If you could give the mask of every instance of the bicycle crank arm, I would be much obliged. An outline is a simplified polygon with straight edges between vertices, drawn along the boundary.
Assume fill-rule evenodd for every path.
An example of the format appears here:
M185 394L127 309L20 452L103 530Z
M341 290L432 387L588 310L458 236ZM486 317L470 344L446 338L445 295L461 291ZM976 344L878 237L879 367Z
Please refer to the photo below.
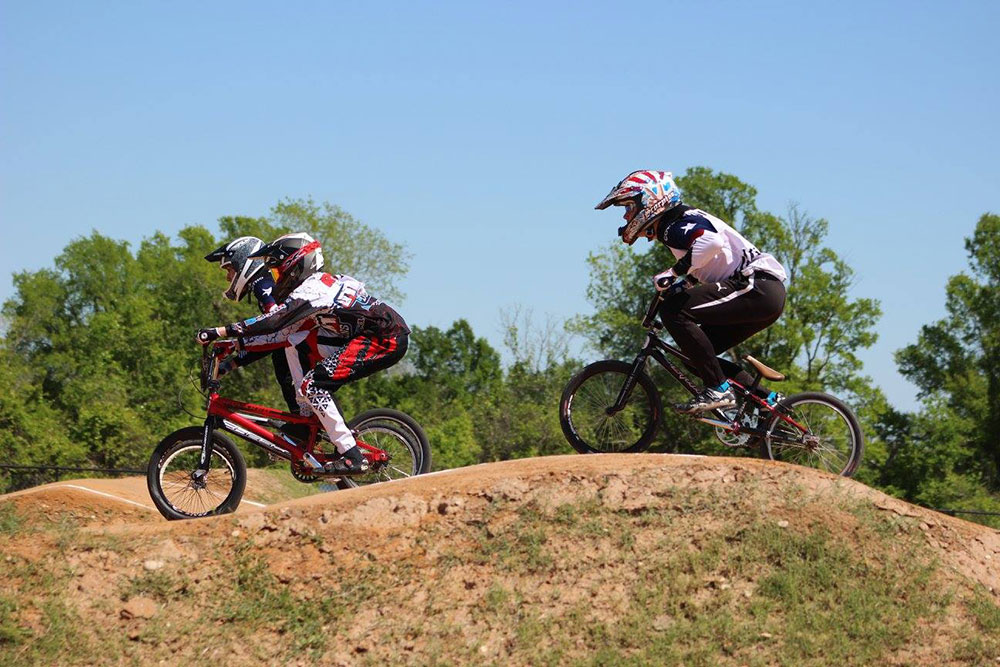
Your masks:
M695 418L695 420L704 423L729 431L735 430L732 422L706 418ZM750 431L740 431L743 432L750 433Z
M313 472L321 473L326 471L324 467L310 452L305 452L303 456L303 462L312 468Z

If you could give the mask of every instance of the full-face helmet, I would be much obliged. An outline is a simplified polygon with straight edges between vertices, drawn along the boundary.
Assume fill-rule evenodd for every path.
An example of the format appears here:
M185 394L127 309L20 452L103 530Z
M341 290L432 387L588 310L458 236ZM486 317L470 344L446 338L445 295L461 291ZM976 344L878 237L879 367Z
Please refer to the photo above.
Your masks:
M655 223L662 214L680 204L680 191L676 185L670 172L644 170L633 172L620 181L595 208L601 210L613 205L626 207L624 218L627 223L619 228L618 233L624 242L630 245L642 235L651 240L655 237Z
M305 233L294 233L282 236L258 250L252 257L260 257L271 270L275 280L274 297L277 302L284 301L292 291L302 283L306 278L323 269L324 259L320 243Z
M261 239L251 236L244 236L227 243L205 256L205 260L212 262L219 262L221 268L227 271L227 277L230 282L229 287L223 294L227 299L239 301L246 295L249 286L256 277L266 270L264 260L249 257L263 248L265 244Z

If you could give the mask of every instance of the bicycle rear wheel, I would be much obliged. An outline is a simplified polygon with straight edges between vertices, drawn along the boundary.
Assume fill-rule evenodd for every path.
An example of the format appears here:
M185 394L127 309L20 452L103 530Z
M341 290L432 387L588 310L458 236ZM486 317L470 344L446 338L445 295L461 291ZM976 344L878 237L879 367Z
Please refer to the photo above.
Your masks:
M238 449L231 440L218 432L213 432L212 454L208 473L204 478L196 479L193 474L199 464L204 430L200 427L188 427L177 431L166 437L155 449L147 466L147 486L153 503L164 517L171 520L205 517L234 512L240 502L246 485L246 469L244 460Z
M657 388L645 372L640 372L622 410L614 413L610 412L632 369L630 364L616 360L605 360L588 365L570 381L563 393L560 404L560 422L565 436L573 448L580 453L618 453L643 451L649 447L661 418L662 406Z
M761 457L773 459L819 469L846 477L853 476L861 463L864 446L863 434L855 416L846 405L834 397L818 392L809 392L786 397L777 407L778 412L767 425L766 433L761 442Z
M337 487L343 489L406 478L428 472L431 467L431 454L428 440L422 428L412 417L396 410L384 409L373 409L357 415L348 424L357 439L366 444L389 453L390 460L386 463L375 463L369 473L360 476L339 478Z

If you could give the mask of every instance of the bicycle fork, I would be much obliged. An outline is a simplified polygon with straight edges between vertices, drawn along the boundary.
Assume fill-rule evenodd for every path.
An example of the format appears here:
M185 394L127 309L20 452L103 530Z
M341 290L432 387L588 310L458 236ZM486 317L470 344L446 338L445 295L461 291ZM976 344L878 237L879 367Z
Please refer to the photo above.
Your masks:
M643 371L646 361L650 355L650 343L648 342L633 362L631 369L613 405L607 409L608 416L612 416L623 410L633 389L637 381L639 374Z
M218 417L210 415L205 420L203 432L203 437L198 467L191 474L192 482L195 488L204 488L206 479L210 468L210 463L212 451L212 446L214 430L218 427L219 423Z

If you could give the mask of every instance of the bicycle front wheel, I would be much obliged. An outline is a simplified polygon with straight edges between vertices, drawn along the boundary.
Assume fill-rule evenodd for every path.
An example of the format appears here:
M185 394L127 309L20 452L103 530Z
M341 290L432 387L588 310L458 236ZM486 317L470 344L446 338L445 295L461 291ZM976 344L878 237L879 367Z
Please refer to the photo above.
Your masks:
M661 418L662 406L658 392L647 373L640 371L622 409L618 411L611 411L632 370L631 365L622 361L608 360L590 364L571 380L564 391L560 404L560 422L565 436L573 448L580 453L618 453L643 451L649 447Z
M373 464L371 471L364 475L338 479L337 487L343 489L406 478L428 472L431 467L431 454L428 440L421 426L409 415L395 410L385 409L373 409L356 416L348 424L357 440L389 454L389 462Z
M188 427L177 431L165 438L154 450L147 467L147 486L154 504L163 516L171 520L205 517L233 512L239 504L245 488L247 474L244 459L233 442L217 431L213 432L212 454L207 475L201 476L196 475L201 453L203 431L202 427Z
M844 403L834 397L818 392L809 392L786 397L777 407L777 412L768 425L761 443L761 457L819 469L835 474L847 477L853 476L862 462L864 444L863 435L856 417Z

